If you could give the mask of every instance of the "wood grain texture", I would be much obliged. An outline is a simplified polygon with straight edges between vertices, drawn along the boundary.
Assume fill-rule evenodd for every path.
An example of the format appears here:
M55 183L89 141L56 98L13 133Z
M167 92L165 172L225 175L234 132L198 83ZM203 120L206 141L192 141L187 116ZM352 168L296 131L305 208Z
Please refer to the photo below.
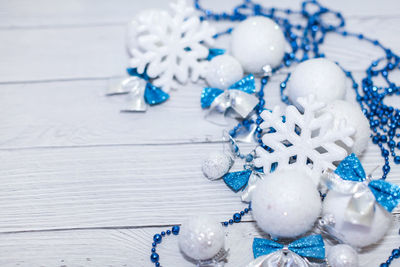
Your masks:
M12 29L42 27L63 27L112 24L122 24L126 23L140 10L151 8L168 8L168 1L142 1L120 0L110 1L81 0L61 1L41 0L33 2L28 0L21 0L17 1L0 1L0 28L8 28ZM344 0L339 0L333 1L323 0L319 2L338 10L342 11L345 16L350 18L391 17L396 16L400 14L399 10L389 7L396 7L397 0L382 0L377 4L373 2L365 4L365 1L359 0L348 1ZM220 0L216 2L212 0L201 0L204 7L219 11L231 10L231 7L241 2L240 0ZM286 0L260 0L256 2L266 6L272 6L284 8L292 8L299 9L300 5L298 1Z
M154 266L149 259L151 244L153 235L170 227L147 227L139 229L78 230L74 231L43 232L16 234L11 235L7 234L0 235L0 266L9 267L54 266L58 267L77 266L81 267L86 266L139 267L149 267ZM243 267L252 260L251 249L253 237L265 237L261 230L256 227L254 223L242 223L228 227L226 234L225 248L230 250L228 261L225 267ZM398 247L398 229L400 225L399 217L397 218L387 236L377 245L368 248L360 254L360 266L377 266L387 258L388 248ZM195 266L183 259L178 247L176 235L164 239L158 247L161 263L165 266L180 266L184 267ZM392 266L399 266L395 260ZM369 252L373 250L373 255Z
M95 79L106 78L123 75L127 62L127 57L125 49L125 24L119 25L91 26L51 28L13 29L1 30L2 40L0 44L0 74L0 83L6 84L13 83L18 83L75 80ZM324 50L328 56L343 63L345 67L351 70L362 70L370 63L369 58L375 58L383 54L368 44L361 45L360 41L349 38L345 40L341 37L336 35L328 38ZM372 18L368 20L361 18L348 19L348 31L367 32L384 43L389 44L394 51L400 51L400 46L396 38L400 32L396 25L400 25L400 18L396 17L383 18ZM222 45L227 43L228 37L216 43L217 47L221 41ZM217 27L222 30L228 27L217 24Z
M93 147L85 147L50 149L32 149L4 150L0 152L0 161L2 165L0 172L3 182L0 188L0 232L53 229L105 227L110 226L143 226L147 225L174 224L181 222L183 218L200 212L214 214L222 221L227 219L236 211L246 206L221 181L209 182L201 172L201 159L210 152L221 149L221 144L183 144L181 145L168 145ZM371 145L362 159L367 174L382 162L377 147ZM400 168L394 168L387 179L400 184ZM237 167L240 168L242 162L237 162Z
M46 0L32 1L21 0L17 1L0 1L0 166L0 266L54 267L63 266L150 266L149 255L152 235L169 225L180 223L188 216L199 213L210 213L222 221L246 205L220 181L210 182L204 178L200 170L201 160L209 152L221 149L221 128L205 121L199 105L199 95L204 83L186 85L173 93L168 103L149 109L146 114L122 114L118 112L127 102L123 97L107 98L103 96L108 86L110 78L123 76L127 60L124 45L125 25L140 10L150 7L166 7L167 1L144 1L118 0L112 2L87 0L55 1ZM323 1L328 6L341 11L348 18L347 30L368 33L400 53L400 15L397 0L371 1L338 1ZM329 58L339 61L359 77L371 59L381 56L381 52L357 40L330 36L322 49ZM251 239L261 234L249 215L243 223L227 229L227 246L232 252L227 267L241 267L251 260ZM361 254L361 266L371 267L379 265L399 243L398 229L400 225L397 217L390 232L382 242ZM163 264L167 266L192 266L181 257L176 244L176 238L169 238L159 249ZM383 163L377 146L370 145L362 160L367 173ZM266 89L267 108L279 104L279 82L285 75L276 75ZM239 0L204 0L204 5L219 10L228 10ZM265 6L296 7L300 1L289 0L262 0ZM400 184L400 167L393 164L388 180ZM215 46L228 47L229 38L224 37ZM354 93L349 89L347 99L354 101ZM387 102L398 106L398 100L394 97ZM400 75L395 73L393 78L400 81ZM241 163L236 163L235 170L240 168ZM246 145L244 149L251 149L253 145ZM400 266L399 260L392 266ZM399 216L400 208L394 211ZM228 25L217 25L222 29Z

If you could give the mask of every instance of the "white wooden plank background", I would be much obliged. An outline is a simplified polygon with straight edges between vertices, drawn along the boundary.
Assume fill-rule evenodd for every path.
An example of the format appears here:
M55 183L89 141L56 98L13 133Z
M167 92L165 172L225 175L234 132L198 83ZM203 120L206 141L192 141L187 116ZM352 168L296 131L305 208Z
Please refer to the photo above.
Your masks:
M149 254L152 235L172 224L180 223L186 216L200 212L211 213L223 221L235 211L244 207L237 197L220 182L209 182L200 174L201 158L208 153L221 147L221 128L206 122L199 106L199 96L202 84L188 84L172 94L171 100L164 104L150 109L146 114L122 114L117 111L125 104L123 98L103 98L110 78L123 76L127 59L124 46L125 25L140 10L151 7L167 7L168 1L134 1L130 0L104 1L85 0L59 1L40 0L35 2L24 0L12 1L0 0L0 227L0 266L150 266ZM350 1L323 1L328 6L341 11L347 18L348 30L360 31L375 37L400 53L400 13L398 1ZM333 36L328 38L324 50L328 56L360 74L370 59L380 55L371 46ZM250 246L252 238L261 234L248 215L243 223L227 229L227 246L232 250L228 266L242 266L251 260ZM390 232L382 242L361 255L361 266L378 266L400 242L398 231L400 223L397 217ZM178 252L175 238L169 238L159 249L163 263L167 266L190 266ZM382 162L378 149L371 144L362 160L368 172ZM279 105L278 86L282 75L274 78L267 88L267 106ZM204 5L220 10L229 10L237 1L217 1L205 0ZM295 8L300 1L266 1L260 1L265 5ZM400 167L393 165L388 180L400 184ZM229 39L225 38L218 44L225 47ZM349 90L347 98L353 100L353 93ZM397 104L398 100L391 98L390 103ZM399 260L392 266L400 266ZM394 77L400 79L398 72Z

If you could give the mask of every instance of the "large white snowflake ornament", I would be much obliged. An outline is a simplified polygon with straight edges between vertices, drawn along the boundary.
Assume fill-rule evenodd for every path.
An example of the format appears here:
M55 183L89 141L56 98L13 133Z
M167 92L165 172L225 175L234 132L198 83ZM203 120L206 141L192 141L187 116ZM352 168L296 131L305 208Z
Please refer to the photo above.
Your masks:
M350 136L356 131L351 127L347 126L344 120L335 124L333 115L327 112L321 112L325 104L316 101L314 95L304 98L299 98L298 101L305 113L300 113L296 107L291 105L286 108L285 114L282 114L278 106L274 108L272 112L267 110L263 111L261 116L264 121L260 126L266 133L262 136L262 140L265 145L272 149L272 152L265 149L260 146L256 149L257 158L255 160L255 166L264 168L264 173L270 172L270 170L297 167L303 168L312 178L314 182L318 185L322 171L328 168L335 169L333 163L344 159L348 153L340 144L344 144L350 148L353 144L353 140ZM269 131L272 127L275 130Z
M163 10L146 10L141 13L131 22L128 35L128 49L131 56L130 63L130 67L136 68L139 73L146 72L150 78L154 78L153 85L160 87L167 92L178 87L178 83L174 79L181 83L186 83L189 77L193 82L197 81L204 71L204 62L199 61L208 57L209 51L207 45L211 45L214 41L213 36L217 31L205 21L200 21L199 17L195 15L195 11L193 7L187 5L186 0L179 0L170 4L171 14Z

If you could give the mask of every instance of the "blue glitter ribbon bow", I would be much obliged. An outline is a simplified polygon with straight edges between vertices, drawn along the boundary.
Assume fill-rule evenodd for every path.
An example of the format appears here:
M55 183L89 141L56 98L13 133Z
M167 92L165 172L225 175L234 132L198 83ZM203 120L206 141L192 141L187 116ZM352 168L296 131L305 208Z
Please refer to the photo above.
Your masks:
M204 88L201 95L201 107L204 109L210 109L210 112L215 111L220 113L224 113L229 109L227 108L232 108L241 118L246 118L258 103L258 99L253 95L252 95L255 91L255 83L254 76L251 74L232 84L234 85L229 86L227 90L223 90L218 88Z
M146 103L150 105L155 105L160 104L164 102L169 98L169 94L165 93L162 89L151 84L149 81L150 78L147 76L146 71L142 74L138 73L136 68L128 68L127 71L130 76L133 76L141 78L146 81L146 86L144 92L144 98Z
M262 170L256 169L256 168L252 170L246 169L242 171L232 172L228 173L223 176L223 179L225 183L230 189L236 193L242 190L241 200L245 202L251 202L252 193L256 187L259 180L262 180Z
M254 238L253 245L253 253L256 260L249 264L248 267L263 266L288 266L281 264L285 263L292 262L292 266L309 266L306 259L303 259L302 257L318 259L325 259L325 246L321 235L313 235L301 238L285 246L271 240L259 238Z
M133 112L142 111L146 111L147 107L147 104L152 106L153 105L160 104L166 101L170 96L159 88L153 85L149 82L149 78L145 71L143 74L139 74L135 68L128 68L127 71L130 77L126 78L119 83L106 95L112 95L129 94L131 103L127 108L121 111Z
M375 202L381 205L386 211L390 212L400 203L400 187L383 180L373 180L369 181L361 164L361 163L355 154L351 154L342 161L334 172L328 170L324 174L322 178L328 188L340 193L352 195L347 207L345 217L351 223L366 225L370 225L372 222L375 210Z

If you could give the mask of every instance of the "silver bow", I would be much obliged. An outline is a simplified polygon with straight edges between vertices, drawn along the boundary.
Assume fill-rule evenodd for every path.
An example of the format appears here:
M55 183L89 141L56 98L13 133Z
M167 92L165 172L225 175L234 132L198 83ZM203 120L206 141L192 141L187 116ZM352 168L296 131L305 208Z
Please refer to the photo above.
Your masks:
M257 186L257 183L261 180L263 180L263 178L262 174L255 171L253 171L249 178L248 183L246 187L242 192L241 199L244 202L251 202L252 196L253 193Z
M223 125L227 124L225 120L222 120L219 115L215 118L214 114L220 114L222 113L226 116L230 116L229 110L233 110L234 112L233 117L245 118L252 112L254 108L258 103L258 99L254 95L238 90L234 89L225 90L225 91L215 98L210 107L210 111L206 114L206 118L217 124Z
M323 173L321 178L321 182L326 185L329 189L344 195L351 195L351 198L346 208L344 218L347 221L353 224L357 224L361 225L370 226L374 218L376 201L375 197L371 191L368 186L368 181L361 182L357 182L348 180L344 180L336 174L331 170L328 170Z
M110 91L105 95L110 96L127 94L129 98L130 104L125 108L120 111L127 112L143 112L147 110L147 103L145 102L144 95L146 87L147 82L143 79L139 77L135 76L131 76L123 79L111 86Z
M306 267L319 266L321 267L326 266L326 263L311 263L306 259L291 251L285 247L284 249L265 255L261 256L257 258L245 267L278 267L276 266L283 267Z

